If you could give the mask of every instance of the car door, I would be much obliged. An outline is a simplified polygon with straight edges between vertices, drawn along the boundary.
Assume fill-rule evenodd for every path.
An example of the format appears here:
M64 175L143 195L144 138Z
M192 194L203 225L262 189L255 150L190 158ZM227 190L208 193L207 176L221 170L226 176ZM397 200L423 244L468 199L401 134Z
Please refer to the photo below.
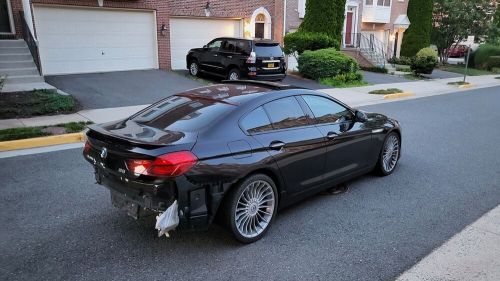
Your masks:
M221 59L221 65L224 70L229 70L229 66L237 66L242 72L243 68L245 62L249 55L250 44L249 41L245 40L231 39L223 41L220 53Z
M254 138L258 140L268 151L276 162L286 185L286 192L290 195L300 193L309 189L320 183L323 179L326 149L324 145L324 138L320 131L312 124L310 116L306 114L296 98L292 96L275 100L265 104L257 109L255 114L266 114L269 118L270 122L270 126L261 126L258 131L251 132Z
M327 142L326 149L325 182L333 182L344 176L347 176L368 166L370 153L373 148L372 145L371 130L366 127L364 123L356 120L355 115L352 111L334 100L322 96L312 95L302 95L301 97L310 109L313 115L317 127L321 132Z
M214 39L214 40L207 44L206 48L204 48L204 52L201 59L200 66L202 70L214 73L220 73L221 71L221 67L219 54L223 39Z

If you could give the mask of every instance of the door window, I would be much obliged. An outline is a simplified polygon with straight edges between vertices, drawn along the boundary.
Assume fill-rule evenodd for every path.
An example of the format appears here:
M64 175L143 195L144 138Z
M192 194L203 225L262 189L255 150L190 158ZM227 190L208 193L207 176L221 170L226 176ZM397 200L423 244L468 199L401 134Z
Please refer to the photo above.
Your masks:
M224 42L223 40L220 50L221 52L225 52L234 53L236 51L236 47L235 44L236 44L235 40L225 40Z
M272 130L272 126L268 116L262 107L259 107L244 117L240 124L243 130L244 130L251 134L263 132L267 131Z
M345 107L329 99L323 97L310 95L302 96L304 100L311 110L315 118L316 122L320 124L350 121L354 119L353 113Z
M264 107L270 118L274 129L284 129L310 125L308 116L303 111L295 97L287 97L289 98L284 98L273 101L264 105Z
M221 46L222 40L215 40L211 42L206 46L211 50L209 51L218 51Z

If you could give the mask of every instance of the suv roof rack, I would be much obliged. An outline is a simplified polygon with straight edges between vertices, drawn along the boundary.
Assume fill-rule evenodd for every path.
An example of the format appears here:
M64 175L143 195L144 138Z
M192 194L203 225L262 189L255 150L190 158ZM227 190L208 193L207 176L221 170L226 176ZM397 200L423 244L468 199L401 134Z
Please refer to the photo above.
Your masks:
M222 80L221 82L225 84L250 84L263 87L272 89L277 90L298 89L304 89L306 88L296 86L283 84L275 82L264 81L250 80Z

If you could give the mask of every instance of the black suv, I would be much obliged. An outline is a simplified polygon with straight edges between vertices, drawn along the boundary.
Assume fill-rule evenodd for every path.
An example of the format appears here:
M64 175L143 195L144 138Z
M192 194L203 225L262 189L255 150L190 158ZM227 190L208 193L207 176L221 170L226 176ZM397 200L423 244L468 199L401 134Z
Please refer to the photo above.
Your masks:
M284 54L279 44L273 41L258 39L222 38L216 38L201 48L191 49L186 56L187 67L191 75L196 76L203 72L213 74L229 80L238 80L242 78L272 81L280 81L286 77L286 64L284 58Z

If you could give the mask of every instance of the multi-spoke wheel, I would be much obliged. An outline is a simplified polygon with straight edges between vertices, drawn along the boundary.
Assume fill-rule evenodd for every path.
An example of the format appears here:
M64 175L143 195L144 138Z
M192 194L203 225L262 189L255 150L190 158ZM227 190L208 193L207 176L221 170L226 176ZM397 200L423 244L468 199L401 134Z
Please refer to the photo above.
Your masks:
M239 80L240 78L240 73L238 69L236 68L231 69L228 73L227 78L229 80Z
M277 192L274 182L268 177L264 175L258 174L248 178L235 187L228 195L225 212L228 220L227 222L236 239L244 243L250 243L259 239L265 234L275 215L277 210Z
M397 133L393 132L386 137L383 145L381 153L379 157L378 165L377 167L381 175L387 175L391 174L394 170L398 162L400 155L400 139Z
M197 61L195 60L194 60L190 62L189 67L189 73L193 76L198 76L199 74L199 65Z

